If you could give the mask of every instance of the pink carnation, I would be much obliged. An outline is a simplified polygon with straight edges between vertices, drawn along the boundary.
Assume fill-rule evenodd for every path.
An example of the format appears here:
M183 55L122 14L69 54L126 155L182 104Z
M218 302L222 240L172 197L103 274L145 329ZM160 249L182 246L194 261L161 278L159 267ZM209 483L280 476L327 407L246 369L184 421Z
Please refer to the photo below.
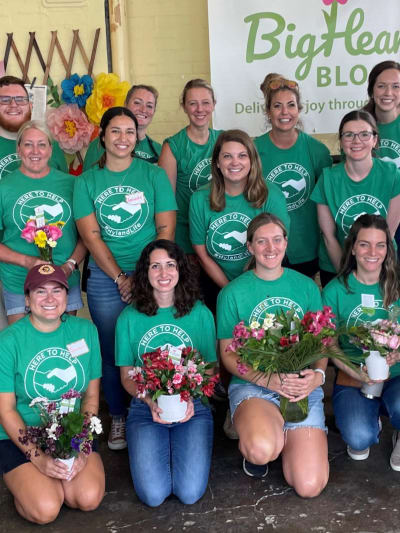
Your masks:
M196 374L194 375L193 376L193 380L195 380L195 382L199 385L203 382L203 378L200 374Z
M241 375L245 375L248 371L248 367L239 360L237 360L237 367L238 371Z
M23 229L21 233L21 237L30 243L33 243L34 241L36 230L36 224L34 220L29 220L26 224L24 229Z
M392 349L393 350L397 350L400 344L400 337L396 335L392 335L394 336L390 336L388 342L388 347Z
M47 229L48 235L51 239L55 241L62 237L62 230L56 225L51 225L48 225Z
M265 330L262 328L258 329L253 329L250 335L258 340L260 340L265 337Z
M178 373L176 373L173 378L173 383L174 385L178 385L181 384L183 378L182 374Z
M85 114L79 108L76 104L67 105L63 104L57 108L49 111L47 117L47 124L53 136L64 152L71 154L75 153L83 148L88 146L90 141L94 126L88 120Z

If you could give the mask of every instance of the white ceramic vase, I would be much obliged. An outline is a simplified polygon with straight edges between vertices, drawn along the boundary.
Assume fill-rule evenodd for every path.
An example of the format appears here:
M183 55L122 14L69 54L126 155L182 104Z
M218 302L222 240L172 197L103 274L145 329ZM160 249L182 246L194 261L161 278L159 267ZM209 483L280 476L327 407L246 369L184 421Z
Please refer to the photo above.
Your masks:
M187 402L180 399L180 394L173 395L162 395L157 398L157 402L158 406L162 409L162 413L160 413L160 418L165 421L170 422L177 422L183 419L185 416L187 408Z
M365 362L370 379L374 380L387 379L389 376L389 366L386 361L386 358L380 355L379 351L370 351L370 356L366 357Z

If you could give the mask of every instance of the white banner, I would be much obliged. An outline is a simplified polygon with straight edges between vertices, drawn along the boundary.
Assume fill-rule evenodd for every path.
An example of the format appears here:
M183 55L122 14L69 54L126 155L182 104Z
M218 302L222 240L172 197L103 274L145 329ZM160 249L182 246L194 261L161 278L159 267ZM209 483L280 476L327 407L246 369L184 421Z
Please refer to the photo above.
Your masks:
M266 132L266 122L263 106L264 101L259 86L268 72L277 72L289 79L295 80L299 83L303 104L302 119L306 132L327 133L337 132L339 123L343 115L362 106L367 99L367 83L368 73L375 64L388 59L400 61L400 0L377 1L373 0L208 0L210 46L211 80L216 93L217 101L213 123L216 129L241 128L253 136Z

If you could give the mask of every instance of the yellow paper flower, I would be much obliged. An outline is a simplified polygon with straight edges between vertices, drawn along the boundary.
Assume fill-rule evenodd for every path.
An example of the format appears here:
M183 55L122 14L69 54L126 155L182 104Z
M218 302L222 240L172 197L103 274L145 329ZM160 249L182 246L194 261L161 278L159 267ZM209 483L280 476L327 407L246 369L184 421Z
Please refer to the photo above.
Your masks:
M104 112L111 107L120 106L124 106L125 98L130 86L128 82L120 82L119 77L113 73L108 74L102 73L96 77L92 93L87 100L85 109L89 119L93 124L98 125Z
M41 230L37 232L35 237L34 242L39 248L44 248L46 245L47 241L47 237L46 233L42 230Z

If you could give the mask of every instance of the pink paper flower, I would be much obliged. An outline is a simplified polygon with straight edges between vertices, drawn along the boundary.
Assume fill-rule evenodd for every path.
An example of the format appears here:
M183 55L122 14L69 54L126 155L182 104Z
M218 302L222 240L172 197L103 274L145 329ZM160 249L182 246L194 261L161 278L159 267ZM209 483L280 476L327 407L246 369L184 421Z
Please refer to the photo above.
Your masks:
M47 115L47 124L53 136L65 153L73 154L85 147L89 145L90 140L94 127L88 120L85 114L79 108L76 104L67 105L63 104L57 108L50 110Z

